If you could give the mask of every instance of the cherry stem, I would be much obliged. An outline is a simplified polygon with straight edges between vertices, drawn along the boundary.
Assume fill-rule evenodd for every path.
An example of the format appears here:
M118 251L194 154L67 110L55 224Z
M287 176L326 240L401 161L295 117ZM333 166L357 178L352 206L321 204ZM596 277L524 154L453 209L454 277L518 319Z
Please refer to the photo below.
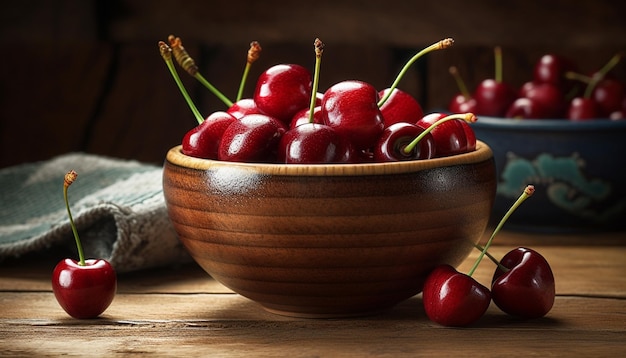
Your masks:
M579 81L583 83L587 84L585 91L583 95L584 98L590 98L594 90L597 85L621 60L623 54L619 53L613 56L600 70L591 76L586 75L571 71L566 72L564 75L567 79Z
M71 228L75 239L78 251L79 257L79 266L85 266L85 258L82 246L71 212L69 204L68 195L68 187L77 179L77 174L74 170L70 170L64 177L64 186L63 191L66 208L68 215L70 223Z
M238 90L236 101L238 101L242 99L245 86L249 73L251 67L254 62L260 57L260 53L262 49L258 41L253 41L250 43L250 47L247 54L247 60L242 77Z
M494 49L495 74L495 78L494 78L497 83L501 83L503 79L503 67L502 52L501 47L497 46Z
M315 64L314 74L312 87L311 98L309 109L309 123L314 123L314 111L316 103L317 96L317 92L319 87L319 76L321 65L321 58L323 53L324 45L322 41L317 37L314 42L315 52L316 57Z
M403 150L405 154L409 154L417 145L421 140L424 137L434 129L434 128L447 121L460 119L466 121L464 122L472 123L477 121L477 117L472 113L463 113L461 114L455 114L449 115L438 120L432 124L421 133L411 142L406 146L405 146Z
M388 99L410 67L415 62L422 56L432 51L444 49L450 47L454 44L454 40L451 38L446 38L435 43L423 49L416 54L406 63L397 76L390 88L387 92L384 97L380 99L378 103L378 107L381 107Z
M490 252L485 251L485 256L486 256L494 263L498 266L498 268L504 272L506 272L510 270L510 269L501 264L494 256L489 253ZM475 244L474 247L479 250L482 251L483 249L483 247L477 244Z
M189 74L196 79L208 89L228 107L232 106L234 103L225 96L215 87L204 78L198 71L198 67L192 57L187 52L183 46L180 38L173 35L169 35L168 38L176 62Z
M460 75L458 70L456 66L451 66L449 69L449 73L452 75L456 82L461 94L462 94L465 99L470 99L471 96L469 91L463 79Z
M158 43L161 55L165 62L180 91L191 110L196 119L199 124L205 120L191 99L178 74L173 63L172 58L172 50L163 40Z
M533 195L535 189L533 185L528 185L524 190L520 196L511 207L499 222L488 241L487 241L476 261L471 269L467 275L471 277L477 268L480 262L487 252L492 243L494 238L498 233L501 229L504 224L515 210L529 197Z

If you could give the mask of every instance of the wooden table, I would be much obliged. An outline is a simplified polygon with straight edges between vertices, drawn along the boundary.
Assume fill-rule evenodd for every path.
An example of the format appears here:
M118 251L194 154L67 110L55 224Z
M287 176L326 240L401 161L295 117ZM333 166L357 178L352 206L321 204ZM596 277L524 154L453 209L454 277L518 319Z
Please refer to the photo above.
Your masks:
M621 233L562 236L527 234L502 231L491 251L497 258L516 246L529 246L542 253L551 264L556 278L557 298L553 308L545 318L523 321L505 315L493 304L477 324L469 328L446 328L431 322L426 318L418 295L381 314L362 318L317 320L282 317L266 312L256 304L230 291L209 277L195 264L120 275L118 293L111 306L100 318L92 320L75 320L66 315L54 299L49 280L55 262L48 260L16 260L0 264L0 355L31 356L87 355L116 356L146 353L151 356L375 356L586 356L624 356L626 352L626 234ZM488 283L494 268L493 263L484 260L474 277L484 284ZM460 271L467 272L478 253L474 252L460 267Z

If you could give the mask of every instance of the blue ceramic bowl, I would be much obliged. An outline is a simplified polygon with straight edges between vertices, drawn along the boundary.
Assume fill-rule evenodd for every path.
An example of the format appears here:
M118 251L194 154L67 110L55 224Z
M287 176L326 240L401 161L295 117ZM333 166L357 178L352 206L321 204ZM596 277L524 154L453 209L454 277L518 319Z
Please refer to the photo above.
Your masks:
M488 144L493 149L497 173L498 185L492 220L498 222L529 183L536 187L535 195L523 203L509 219L506 227L516 230L532 231L573 232L592 230L612 231L626 229L626 121L597 120L582 122L573 122L565 120L523 120L487 117L481 117L473 125L477 138Z

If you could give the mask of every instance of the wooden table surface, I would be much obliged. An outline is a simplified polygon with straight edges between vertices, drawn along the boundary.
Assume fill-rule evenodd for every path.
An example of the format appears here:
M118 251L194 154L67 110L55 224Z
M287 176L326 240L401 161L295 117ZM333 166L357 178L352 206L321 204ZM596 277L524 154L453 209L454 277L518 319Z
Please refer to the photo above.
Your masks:
M497 258L516 246L531 247L543 254L550 263L555 274L557 297L554 307L545 318L525 321L506 316L493 303L483 318L470 328L446 328L429 321L423 311L420 294L376 316L345 319L301 319L278 316L265 311L256 304L232 292L212 279L195 264L174 268L163 268L120 275L117 295L110 307L99 319L75 320L66 315L57 303L51 291L50 275L56 262L49 260L14 260L0 264L0 356L58 356L62 355L121 356L143 353L153 356L360 356L552 356L617 357L626 355L626 233L562 236L530 234L502 231L490 251ZM474 277L484 284L488 283L494 268L493 262L483 261ZM479 252L474 252L458 269L466 273Z

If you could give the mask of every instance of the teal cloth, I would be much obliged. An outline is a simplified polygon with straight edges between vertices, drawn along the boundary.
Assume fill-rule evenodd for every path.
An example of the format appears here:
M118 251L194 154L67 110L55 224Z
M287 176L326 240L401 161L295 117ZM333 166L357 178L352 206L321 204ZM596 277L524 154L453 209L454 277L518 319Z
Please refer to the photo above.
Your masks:
M63 183L65 174L72 169L78 173L77 180L69 187L68 194L73 217L78 230L87 258L103 258L109 260L119 273L188 262L190 257L178 239L167 215L162 189L162 167L139 162L79 153L69 153L45 161L18 165L0 170L0 262L8 258L17 258L30 253L44 253L53 248L67 248L69 255L76 252L75 245L63 197Z

